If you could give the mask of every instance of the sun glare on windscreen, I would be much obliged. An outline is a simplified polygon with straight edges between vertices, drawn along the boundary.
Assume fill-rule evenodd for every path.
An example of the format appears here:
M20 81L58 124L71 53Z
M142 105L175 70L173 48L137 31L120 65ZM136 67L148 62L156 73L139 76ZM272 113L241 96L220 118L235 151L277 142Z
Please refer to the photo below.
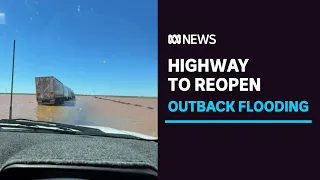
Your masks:
M0 12L0 24L5 24L5 14Z

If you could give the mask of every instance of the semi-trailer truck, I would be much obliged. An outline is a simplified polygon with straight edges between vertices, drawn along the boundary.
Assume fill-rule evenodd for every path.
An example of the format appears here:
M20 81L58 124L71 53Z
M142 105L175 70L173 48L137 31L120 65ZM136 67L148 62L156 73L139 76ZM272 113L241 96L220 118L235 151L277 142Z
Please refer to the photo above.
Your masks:
M64 86L64 100L66 101L70 99L70 91L68 87L66 86Z
M48 104L52 105L63 104L65 100L66 101L71 99L75 98L74 94L72 97L72 90L66 86L64 86L62 82L57 79L53 76L47 76L45 77L37 77L35 78L36 84L36 96L38 104Z
M75 94L71 89L71 99L75 99Z
M65 86L64 87L64 99L65 101L73 99L75 99L75 94L74 93L69 87Z

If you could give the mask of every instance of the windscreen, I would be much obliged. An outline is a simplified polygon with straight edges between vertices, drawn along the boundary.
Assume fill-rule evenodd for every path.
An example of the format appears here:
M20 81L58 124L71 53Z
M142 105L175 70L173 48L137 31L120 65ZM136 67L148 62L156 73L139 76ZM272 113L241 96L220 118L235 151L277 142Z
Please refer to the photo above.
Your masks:
M109 128L158 137L157 126L157 19L157 1L153 0L17 0L2 0L0 6L0 118L8 118L10 103L13 41L16 40L12 111L12 118L22 118L34 120L103 128Z

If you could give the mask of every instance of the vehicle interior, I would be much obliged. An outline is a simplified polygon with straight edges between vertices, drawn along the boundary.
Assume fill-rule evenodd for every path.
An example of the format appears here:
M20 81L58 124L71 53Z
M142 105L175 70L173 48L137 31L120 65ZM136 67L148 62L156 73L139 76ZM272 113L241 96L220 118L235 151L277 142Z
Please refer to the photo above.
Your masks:
M0 164L1 166L0 179L20 179L21 175L26 179L106 179L141 179L150 180L157 179L157 142L143 140L108 137L81 135L38 133L0 132Z
M158 178L158 131L157 110L158 105L157 80L157 1L141 0L139 3L127 0L67 0L14 0L12 1L0 1L0 157L0 180L11 179L41 180L48 179L126 179L153 180Z

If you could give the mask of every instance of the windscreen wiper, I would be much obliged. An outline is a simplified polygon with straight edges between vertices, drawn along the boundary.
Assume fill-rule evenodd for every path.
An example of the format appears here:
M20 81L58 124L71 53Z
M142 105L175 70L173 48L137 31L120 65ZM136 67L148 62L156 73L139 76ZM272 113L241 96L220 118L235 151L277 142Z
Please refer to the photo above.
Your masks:
M75 129L68 127L59 125L59 124L47 122L39 121L35 121L27 119L1 119L0 122L0 127L5 128L21 128L37 130L43 130L59 132L66 133L76 134L81 133L81 130Z
M37 130L50 131L63 133L81 135L99 136L116 138L131 139L142 140L146 140L142 138L131 135L119 134L106 133L98 129L80 126L66 124L53 122L39 121L32 120L28 119L18 118L20 119L1 119L0 122L0 129L1 127L10 128L23 128Z

